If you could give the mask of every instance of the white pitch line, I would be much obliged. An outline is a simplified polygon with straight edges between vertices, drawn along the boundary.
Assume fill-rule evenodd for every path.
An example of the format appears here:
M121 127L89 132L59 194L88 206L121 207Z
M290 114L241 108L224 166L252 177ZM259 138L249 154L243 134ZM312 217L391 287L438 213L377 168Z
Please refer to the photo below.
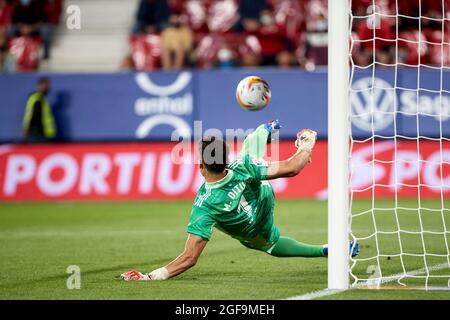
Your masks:
M285 300L314 300L314 299L332 295L346 291L347 290L341 289L325 289L321 290L315 291L302 295L300 295L288 298Z
M381 286L381 284L392 282L406 276L413 276L411 277L417 276L421 274L427 273L427 268L422 268L420 269L414 270L410 272L404 273L400 273L389 276L382 278L379 282ZM441 264L436 265L429 267L428 266L428 271L437 271L445 269L450 267L449 263L443 263ZM376 284L379 281L374 280L367 280L357 285L357 287L363 287Z
M288 298L285 300L311 300L327 296L333 295L347 291L348 289L325 289L316 291ZM405 276L416 276L427 272L427 268L422 268L406 273L400 273L389 276L384 278L380 280L380 284L388 283L399 279ZM429 271L436 271L448 268L450 267L448 263L444 263L435 265L428 268ZM367 280L355 286L359 288L366 286L369 284Z

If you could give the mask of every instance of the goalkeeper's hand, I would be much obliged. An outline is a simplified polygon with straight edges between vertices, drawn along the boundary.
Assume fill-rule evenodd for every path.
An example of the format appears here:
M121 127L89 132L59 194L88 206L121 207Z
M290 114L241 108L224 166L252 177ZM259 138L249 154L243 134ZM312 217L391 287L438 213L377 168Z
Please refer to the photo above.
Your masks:
M269 133L267 140L267 143L271 143L273 134L274 134L282 127L278 119L269 122L265 124L263 124L264 127Z
M123 273L119 276L120 279L126 281L141 281L162 280L166 280L170 277L169 274L168 270L164 267L157 269L149 273L143 273L134 270Z
M310 153L311 153L314 147L315 143L317 139L317 132L313 130L309 129L304 129L297 133L297 138L295 142L295 146L299 149L297 150L306 151Z
M141 272L132 270L132 271L125 272L120 275L120 279L126 281L147 281L152 280L149 276L148 274L142 273Z
M273 120L263 125L269 133L273 133L280 129L282 127L278 119L274 120Z

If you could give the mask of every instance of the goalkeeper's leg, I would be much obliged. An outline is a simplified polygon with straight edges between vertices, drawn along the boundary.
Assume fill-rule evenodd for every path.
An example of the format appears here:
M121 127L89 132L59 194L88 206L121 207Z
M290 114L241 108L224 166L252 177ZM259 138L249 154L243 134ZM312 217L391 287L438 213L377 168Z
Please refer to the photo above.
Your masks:
M287 237L281 236L277 242L272 248L267 251L270 255L277 257L322 257L326 256L324 252L324 247L321 245L312 245L303 243L291 238Z
M270 238L277 236L274 234L278 233L278 229L276 227L271 229L269 234L260 235L250 240L240 241L243 245L251 249L265 252L276 257L325 257L327 252L324 250L324 246L305 244L288 237L280 236L277 242L271 246Z
M279 240L268 250L266 252L273 256L280 257L328 257L328 245L313 245L302 243L296 240L286 237L280 236ZM357 242L350 240L349 243L349 252L352 257L358 256L360 250Z

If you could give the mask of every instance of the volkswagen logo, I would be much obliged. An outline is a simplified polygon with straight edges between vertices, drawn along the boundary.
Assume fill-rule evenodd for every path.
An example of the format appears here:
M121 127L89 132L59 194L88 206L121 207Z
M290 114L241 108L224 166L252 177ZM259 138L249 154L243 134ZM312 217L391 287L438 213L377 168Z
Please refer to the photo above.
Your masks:
M383 79L366 77L358 80L353 83L352 88L351 97L350 95L352 120L353 125L362 130L370 132L375 131L379 131L384 129L391 125L395 117L395 92L391 85Z

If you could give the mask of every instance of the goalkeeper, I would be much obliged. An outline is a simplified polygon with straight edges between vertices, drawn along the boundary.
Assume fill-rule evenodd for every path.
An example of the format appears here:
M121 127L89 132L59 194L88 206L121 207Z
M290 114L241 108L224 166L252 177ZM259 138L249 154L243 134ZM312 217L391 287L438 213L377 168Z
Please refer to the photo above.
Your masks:
M274 224L274 207L275 201L273 189L267 180L296 176L311 160L311 156L316 140L316 131L305 129L299 132L295 144L297 151L287 160L268 163L261 158L265 154L267 142L271 140L272 133L280 128L279 121L274 121L259 127L245 139L240 153L236 160L227 165L228 161L227 147L224 141L211 137L202 139L199 146L201 158L200 170L205 179L205 183L201 186L195 199L187 229L188 236L183 253L167 265L148 273L143 273L136 271L131 271L121 274L120 278L127 281L146 280L166 280L182 273L194 266L210 238L214 227L238 240L245 246L252 249L263 251L275 257L326 257L328 253L328 245L313 245L302 243L285 236L280 236L279 230ZM354 257L359 251L357 243L350 242L350 251Z

